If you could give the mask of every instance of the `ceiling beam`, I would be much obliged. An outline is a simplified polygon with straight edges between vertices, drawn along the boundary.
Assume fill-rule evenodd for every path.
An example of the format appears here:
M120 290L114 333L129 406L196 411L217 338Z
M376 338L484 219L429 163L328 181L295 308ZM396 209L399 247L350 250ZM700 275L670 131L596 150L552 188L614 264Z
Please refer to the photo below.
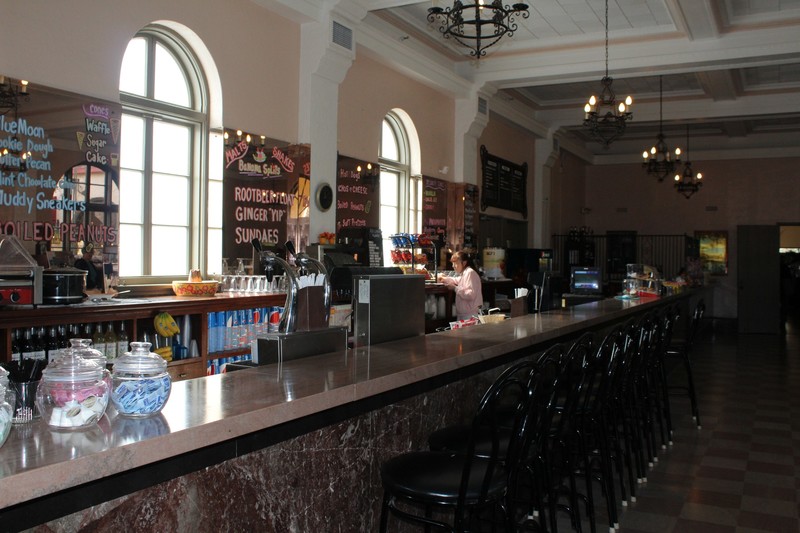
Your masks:
M736 100L741 93L741 89L738 85L734 76L735 70L717 70L713 71L696 72L696 76L705 93L715 101Z
M690 41L698 40L718 38L721 34L718 22L718 16L715 16L714 7L706 0L668 0L666 3L668 9L673 18L678 29L685 32Z
M370 11L376 11L376 10L393 8L430 2L430 0L372 0L368 9Z

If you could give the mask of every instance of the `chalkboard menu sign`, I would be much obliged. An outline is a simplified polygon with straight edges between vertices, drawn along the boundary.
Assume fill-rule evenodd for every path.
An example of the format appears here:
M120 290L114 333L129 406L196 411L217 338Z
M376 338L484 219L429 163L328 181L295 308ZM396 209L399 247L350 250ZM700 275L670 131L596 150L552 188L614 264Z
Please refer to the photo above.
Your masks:
M440 249L447 241L446 237L447 219L447 192L448 182L431 177L423 176L423 199L422 232L430 236Z
M336 196L336 232L344 228L380 228L380 172L378 163L370 163L349 157L339 155L337 165Z
M2 103L0 118L0 233L16 236L30 253L47 257L52 266L72 265L79 248L88 244L103 255L104 263L117 264L119 240L119 180L121 117L121 106L116 103L31 84L26 92ZM10 86L21 87L19 80L0 76Z
M309 198L310 150L309 145L292 145L276 140L260 138L253 142L254 136L237 132L227 131L223 179L223 234L222 251L225 258L245 258L253 256L252 240L257 239L266 244L281 244L292 239L297 250L304 250L307 243L307 226Z
M466 248L473 248L477 249L478 229L478 209L479 191L478 187L474 185L466 184L464 192L464 241L463 246Z
M526 191L527 163L516 164L488 153L486 147L482 145L480 149L483 177L482 184L481 206L484 210L488 207L495 207L522 213L523 216L527 217Z

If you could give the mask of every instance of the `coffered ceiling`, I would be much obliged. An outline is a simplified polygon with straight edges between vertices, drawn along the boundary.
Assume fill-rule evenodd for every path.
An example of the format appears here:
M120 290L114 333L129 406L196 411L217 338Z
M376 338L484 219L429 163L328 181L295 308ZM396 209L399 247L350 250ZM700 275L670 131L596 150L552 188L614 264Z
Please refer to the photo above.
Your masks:
M688 124L691 136L690 155L712 158L747 157L800 156L800 0L609 0L609 71L617 96L633 95L633 120L622 139L612 144L609 151L587 137L582 128L583 105L591 94L598 94L605 67L605 0L529 0L530 18L518 20L518 32L488 50L486 57L476 61L456 42L444 39L427 20L427 11L434 3L447 8L452 1L364 0L368 13L356 30L357 50L392 65L426 83L460 95L477 90L490 95L490 110L515 119L543 137L552 135L576 153L595 162L634 160L655 141L659 122L659 75L663 81L663 128L669 145L685 147Z

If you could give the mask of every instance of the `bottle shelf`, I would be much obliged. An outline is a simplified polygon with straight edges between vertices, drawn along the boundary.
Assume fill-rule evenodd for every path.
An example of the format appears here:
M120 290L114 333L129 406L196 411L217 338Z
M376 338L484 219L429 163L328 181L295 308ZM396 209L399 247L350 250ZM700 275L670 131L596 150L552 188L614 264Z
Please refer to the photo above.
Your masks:
M190 350L193 339L197 347L197 356L168 362L168 370L174 379L189 379L206 375L208 361L245 355L250 351L249 346L218 352L208 353L209 330L207 316L209 312L234 311L246 309L282 306L285 301L285 294L239 295L233 297L223 293L212 297L183 298L171 297L152 297L145 303L140 302L128 304L122 302L114 305L42 306L38 308L28 307L0 308L0 360L10 360L12 356L12 343L15 330L44 327L46 331L52 326L102 323L105 330L109 321L114 324L115 334L119 335L119 324L123 321L130 341L141 339L145 331L153 332L153 318L162 311L169 312L180 325L184 322L183 317L188 316L192 336L182 342Z

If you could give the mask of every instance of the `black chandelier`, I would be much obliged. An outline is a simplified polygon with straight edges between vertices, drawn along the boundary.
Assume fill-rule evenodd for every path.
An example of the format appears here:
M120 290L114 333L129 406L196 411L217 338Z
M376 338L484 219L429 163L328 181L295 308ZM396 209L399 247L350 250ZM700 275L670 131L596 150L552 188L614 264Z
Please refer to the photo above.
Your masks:
M20 80L18 85L4 76L0 76L0 117L13 111L14 123L18 118L18 110L21 101L28 101L30 97L28 90L28 81ZM30 151L25 151L23 143L15 134L7 139L6 144L0 152L0 170L25 172L28 167L28 159L31 155Z
M28 82L24 80L20 80L19 85L13 83L4 76L0 76L0 115L4 115L13 110L16 114L20 100L29 100L28 86Z
M699 172L695 173L691 166L689 158L689 127L687 124L686 156L686 160L684 164L684 169L682 174L676 174L674 178L675 182L674 186L678 192L688 199L702 187L702 173Z
M607 149L611 143L618 138L625 132L627 122L633 118L630 109L632 102L631 96L627 96L624 102L616 103L615 94L611 87L613 80L608 74L608 0L605 1L605 75L601 81L603 87L599 99L592 95L584 108L584 119L583 124L589 131L590 135Z
M515 3L511 6L503 5L502 0L494 0L490 2L482 0L475 0L470 3L464 3L459 0L454 0L452 8L443 8L436 6L429 8L427 18L430 23L439 25L438 29L447 39L452 38L462 45L470 49L469 54L477 59L486 55L486 49L494 45L504 36L512 36L518 27L514 19L518 16L529 18L528 5L524 3Z
M658 181L663 181L667 175L672 174L675 169L676 163L680 163L680 148L676 148L674 152L675 160L672 159L672 155L664 139L663 128L663 90L662 77L659 76L660 95L659 102L660 106L659 117L659 131L656 144L647 151L643 151L643 166L649 174L658 178Z

